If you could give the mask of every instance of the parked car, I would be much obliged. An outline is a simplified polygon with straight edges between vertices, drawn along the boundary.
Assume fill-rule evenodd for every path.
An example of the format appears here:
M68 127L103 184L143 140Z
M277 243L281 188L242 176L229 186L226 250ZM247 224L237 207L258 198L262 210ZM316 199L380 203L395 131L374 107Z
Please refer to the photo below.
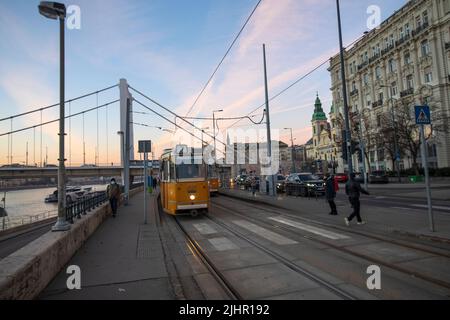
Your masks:
M286 195L293 195L306 197L307 196L321 194L325 194L324 181L317 176L310 173L295 173L288 176L285 183L285 187Z
M235 181L238 186L243 185L244 185L245 182L247 178L247 175L243 174L242 175L238 175L235 180Z
M388 177L385 171L379 170L375 170L377 171L372 171L372 172L369 177L370 184L371 183L388 183L389 181Z
M276 188L277 192L281 193L285 192L285 185L286 177L282 175L277 175L276 178Z
M252 179L255 179L256 181L256 190L260 191L259 190L260 186L260 178L255 176L248 176L243 184L246 190L251 190L251 185Z
M346 183L348 180L348 174L344 173L336 173L334 176L336 181L339 183Z

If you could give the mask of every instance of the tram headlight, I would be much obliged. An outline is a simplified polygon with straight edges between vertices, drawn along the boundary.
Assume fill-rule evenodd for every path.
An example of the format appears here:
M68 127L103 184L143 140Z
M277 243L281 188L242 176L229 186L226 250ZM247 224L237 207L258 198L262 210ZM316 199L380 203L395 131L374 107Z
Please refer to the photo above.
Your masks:
M189 197L191 201L194 201L196 198L197 197L193 194L192 193Z

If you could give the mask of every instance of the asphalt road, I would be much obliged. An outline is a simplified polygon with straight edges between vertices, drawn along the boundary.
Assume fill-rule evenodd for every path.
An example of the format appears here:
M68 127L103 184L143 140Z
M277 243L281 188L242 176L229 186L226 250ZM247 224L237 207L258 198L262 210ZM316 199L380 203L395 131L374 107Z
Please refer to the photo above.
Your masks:
M36 227L31 228L27 231L22 231L15 234L11 234L0 239L0 259L1 259L13 253L41 236L51 230L51 227L54 223L53 219L52 221L43 225Z

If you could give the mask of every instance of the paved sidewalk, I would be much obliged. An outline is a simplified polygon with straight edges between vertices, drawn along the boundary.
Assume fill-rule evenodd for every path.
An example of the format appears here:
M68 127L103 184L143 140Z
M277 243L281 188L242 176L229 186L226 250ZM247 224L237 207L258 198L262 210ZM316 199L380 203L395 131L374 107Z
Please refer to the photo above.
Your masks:
M69 276L66 272L67 266L63 269L40 295L39 299L81 299L85 300L108 299L150 299L154 300L163 299L174 299L164 260L163 251L155 222L155 199L152 195L148 197L149 218L147 226L143 224L144 218L143 207L144 193L142 192L129 200L129 205L120 207L116 218L111 217L102 224L92 236L74 256L68 264L80 266L81 272L81 290L67 290L66 281Z
M428 224L428 218L426 209L419 209L401 210L397 208L374 206L370 206L364 203L364 199L368 199L367 195L360 198L362 203L361 212L362 218L368 222L368 225L360 226L353 225L350 227L359 228L381 232L397 232L404 233L419 237L424 237L435 238L442 241L450 242L450 215L437 212L434 213L435 224L437 231L433 233L429 231ZM221 189L219 193L244 199L277 206L298 213L301 217L341 226L345 226L343 219L350 214L352 210L343 192L339 191L336 202L339 214L338 216L332 216L328 215L330 209L328 204L323 197L315 198L307 198L279 195L275 198L258 193L253 197L251 192L234 189ZM376 199L373 195L368 197Z

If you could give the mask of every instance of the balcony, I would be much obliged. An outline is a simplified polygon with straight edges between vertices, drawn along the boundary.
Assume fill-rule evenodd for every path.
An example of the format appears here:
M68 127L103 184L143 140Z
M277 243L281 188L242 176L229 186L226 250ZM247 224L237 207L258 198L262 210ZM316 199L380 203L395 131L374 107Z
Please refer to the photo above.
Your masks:
M400 97L402 98L413 94L414 92L414 88L410 88L401 92L400 93Z
M380 53L378 53L374 55L369 59L369 63L371 63L377 60L381 56Z
M400 40L395 41L395 45L396 47L401 45L405 42L410 39L410 35L408 34L404 36L399 39Z
M365 67L369 64L369 60L367 60L365 61L359 65L358 65L357 69L358 67L358 71L359 71Z
M372 104L372 108L375 108L383 105L383 100L379 100L373 103Z
M429 27L429 23L427 22L425 22L414 30L412 32L412 36L415 36L421 33Z
M359 91L357 90L359 89L355 89L350 92L350 96L352 96L357 95Z
M392 44L390 45L381 51L381 55L385 55L386 54L393 49L394 49L395 45L394 47L394 44Z

